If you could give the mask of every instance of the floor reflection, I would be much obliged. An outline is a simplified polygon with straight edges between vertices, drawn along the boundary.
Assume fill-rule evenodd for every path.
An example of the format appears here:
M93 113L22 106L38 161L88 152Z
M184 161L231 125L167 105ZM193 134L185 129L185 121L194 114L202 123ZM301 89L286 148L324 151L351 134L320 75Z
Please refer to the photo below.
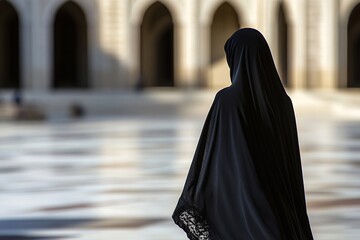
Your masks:
M183 232L172 221L170 217L184 182L200 132L204 118L185 114L181 117L122 117L99 120L95 119L69 123L27 124L14 124L2 123L0 134L0 189L1 193L0 224L0 240L45 239L151 239L182 240L186 238ZM351 240L360 239L360 177L360 123L358 119L332 115L326 112L315 116L299 110L297 117L309 214L315 238L319 240L345 239Z

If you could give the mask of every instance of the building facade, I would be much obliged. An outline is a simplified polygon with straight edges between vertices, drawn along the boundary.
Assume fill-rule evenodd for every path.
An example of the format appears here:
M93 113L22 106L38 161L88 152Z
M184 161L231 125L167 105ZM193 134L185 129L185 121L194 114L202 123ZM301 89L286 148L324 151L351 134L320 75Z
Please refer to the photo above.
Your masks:
M330 89L360 87L360 0L167 0L30 0L0 0L0 85L2 89L20 88L31 91L46 91L62 89L93 89L131 89L139 87L219 88L230 84L229 71L226 64L223 46L225 41L231 33L240 27L254 27L260 30L268 41L279 72L285 87L297 89L309 89L313 88Z

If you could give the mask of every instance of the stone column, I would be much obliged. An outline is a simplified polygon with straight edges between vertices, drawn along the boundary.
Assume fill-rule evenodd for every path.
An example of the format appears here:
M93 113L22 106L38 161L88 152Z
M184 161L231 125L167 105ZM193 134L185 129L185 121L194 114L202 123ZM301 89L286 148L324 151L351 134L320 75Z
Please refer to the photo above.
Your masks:
M132 88L133 88L137 85L140 78L141 71L140 67L140 43L141 41L140 36L141 38L140 29L141 23L135 22L129 22L130 27L128 31L129 35L129 49L127 61L128 75L128 85Z
M210 27L208 23L201 23L200 32L200 36L199 40L200 46L199 48L200 52L200 74L199 80L201 88L202 87L208 87L209 85L210 77L209 73L210 59L210 40L211 36L210 31Z
M45 0L32 0L32 10L31 23L32 27L31 38L31 67L32 71L30 88L34 90L41 91L47 91L51 84L52 60L50 56L50 47L49 43L53 40L52 34L52 28L54 17L48 14L49 18L45 20L45 11L49 2Z
M338 38L339 33L338 20L338 0L322 0L321 5L322 10L323 8L321 19L322 17L322 21L321 32L319 33L321 50L320 61L321 59L320 66L321 77L320 88L331 89L337 88L338 84L338 53L339 49Z
M31 38L32 34L33 6L33 1L20 1L16 0L18 1L13 1L14 6L18 14L19 20L19 33L20 67L20 80L23 90L31 89L32 83L32 70L31 66L32 62L31 55L32 57L32 43Z
M179 65L179 74L180 78L177 84L178 86L187 87L194 87L199 85L199 77L200 55L200 43L199 24L199 20L197 17L199 14L198 6L199 2L192 0L188 0L184 1L185 7L183 8L184 16L175 28L178 27L179 31L177 32L179 33L178 37L174 39L175 41L179 40L178 45L179 47L178 56L176 60L180 60Z
M292 59L289 64L290 68L290 79L292 79L292 83L290 83L290 87L297 89L301 89L306 87L306 47L307 49L306 40L306 17L305 0L294 1L288 2L290 8L292 8L292 11L289 11L293 19L289 24L289 28L290 32L289 37L289 42L291 51L290 56L292 56Z
M120 77L119 77L123 70L122 62L123 54L122 50L123 44L122 39L123 35L121 34L123 31L123 18L122 5L125 1L109 0L104 1L98 1L99 7L99 50L99 56L101 60L99 70L100 79L97 80L95 87L100 88L106 89L110 89L118 86L124 84L119 81Z
M348 76L347 70L348 72L347 64L348 48L347 50L348 40L348 24L351 13L356 5L356 1L352 0L354 1L339 1L338 4L339 5L338 10L337 10L340 16L339 17L339 24L338 35L339 33L337 40L339 41L338 44L339 49L338 54L339 58L338 67L339 74L338 75L338 79L339 87L342 88L346 88L347 86Z
M320 83L321 76L320 72L321 46L320 38L322 15L325 9L322 9L321 0L306 0L306 28L307 32L306 37L306 55L307 69L306 86L309 88L314 88L319 87Z

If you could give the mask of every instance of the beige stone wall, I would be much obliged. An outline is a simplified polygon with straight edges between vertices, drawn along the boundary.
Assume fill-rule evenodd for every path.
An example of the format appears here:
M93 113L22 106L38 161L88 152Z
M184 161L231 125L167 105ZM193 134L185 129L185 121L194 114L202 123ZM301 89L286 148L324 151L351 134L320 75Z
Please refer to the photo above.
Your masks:
M279 3L283 3L288 29L288 71L289 87L298 89L311 88L333 89L346 86L347 76L347 24L351 11L360 1L356 0L228 0L227 2L238 16L241 27L254 27L262 31L269 43L278 69L280 69L281 57L279 53L279 39L278 16ZM141 70L140 61L140 28L146 11L156 0L74 0L82 9L86 16L88 27L88 47L89 81L92 89L122 89L133 88L139 79ZM229 78L225 76L228 72L227 65L223 60L213 64L211 58L214 51L211 38L222 47L224 39L211 32L214 16L217 10L225 1L219 0L162 0L161 2L170 12L174 28L174 86L194 88L201 86L219 88L230 84ZM21 79L26 89L46 91L51 87L53 52L53 26L54 16L57 10L66 0L9 0L18 12L21 24L20 30L21 68Z

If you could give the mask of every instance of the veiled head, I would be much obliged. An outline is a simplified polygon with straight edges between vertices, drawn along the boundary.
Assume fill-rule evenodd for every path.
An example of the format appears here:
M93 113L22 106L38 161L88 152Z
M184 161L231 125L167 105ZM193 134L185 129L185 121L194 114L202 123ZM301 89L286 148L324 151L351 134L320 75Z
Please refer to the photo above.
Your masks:
M224 48L226 55L226 59L231 71L231 79L233 83L237 78L236 74L242 64L251 65L256 64L261 62L270 64L271 61L273 61L269 47L264 37L258 30L251 28L242 28L233 33L229 39L225 42Z
M258 30L251 28L241 28L233 33L225 43L224 48L226 55L226 59L230 69L230 74L232 86L241 95L245 98L254 100L255 99L260 102L264 99L273 99L277 98L281 95L287 95L282 84L276 69L268 43L262 34Z

